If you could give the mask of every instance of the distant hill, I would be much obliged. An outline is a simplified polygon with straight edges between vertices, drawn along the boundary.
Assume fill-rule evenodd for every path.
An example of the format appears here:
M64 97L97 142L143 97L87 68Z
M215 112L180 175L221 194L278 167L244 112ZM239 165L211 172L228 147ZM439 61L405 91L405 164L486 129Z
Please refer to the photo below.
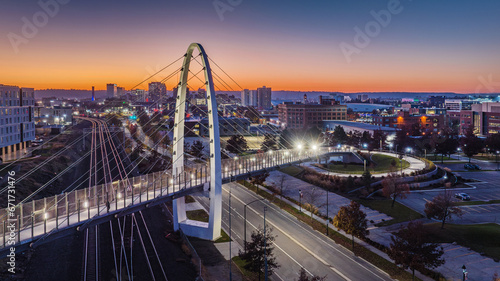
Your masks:
M303 91L272 90L272 100L302 100L304 95L307 94L308 99L315 100L321 95L337 94L342 95L348 95L355 99L357 95L366 94L371 98L401 98L412 97L425 99L430 96L445 96L449 98L458 97L463 97L468 95L495 96L500 95L500 93L480 94L463 94L448 92L450 93L435 92L437 93L427 92L367 92L351 93L335 92ZM91 98L91 90L73 89L43 89L41 90L35 90L35 98L40 99L45 97L68 98ZM217 93L226 93L232 95L239 96L241 92L239 91L217 91ZM97 98L102 98L106 96L106 90L102 90L100 91L95 91Z
M91 90L72 89L66 90L68 89L44 89L40 90L35 90L35 98L38 99L50 97L63 98L78 99L82 99L91 98L92 92ZM95 91L96 98L101 98L106 95L106 91L103 90L99 91Z

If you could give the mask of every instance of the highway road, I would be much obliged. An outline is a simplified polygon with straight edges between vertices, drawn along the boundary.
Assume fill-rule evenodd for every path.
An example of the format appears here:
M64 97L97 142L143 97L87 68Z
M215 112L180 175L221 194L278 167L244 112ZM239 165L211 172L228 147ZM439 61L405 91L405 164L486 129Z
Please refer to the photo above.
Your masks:
M251 232L264 223L264 207L267 207L266 218L266 225L274 229L272 233L276 236L274 253L281 267L276 270L272 277L273 280L297 280L301 266L310 274L322 276L327 276L327 280L392 280L388 275L364 260L354 255L348 250L336 244L325 236L295 218L286 212L281 210L276 206L264 200L255 202L247 207L247 239L250 240ZM225 230L229 230L229 192L231 188L231 199L232 237L235 242L243 246L244 234L244 205L248 203L261 198L254 193L235 183L223 185L223 217L222 226ZM208 210L208 198L202 198L200 203Z

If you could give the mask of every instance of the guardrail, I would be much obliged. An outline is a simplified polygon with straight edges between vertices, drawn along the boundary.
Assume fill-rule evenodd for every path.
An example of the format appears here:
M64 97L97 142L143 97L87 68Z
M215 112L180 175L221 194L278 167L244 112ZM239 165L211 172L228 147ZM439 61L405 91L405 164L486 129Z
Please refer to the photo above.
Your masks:
M210 167L205 164L198 164L189 167L185 167L183 171L174 171L168 170L125 179L60 194L36 200L21 203L0 210L0 248L33 240L37 237L49 233L55 229L63 228L96 218L106 213L124 209L139 203L167 195L189 188L206 184L210 182ZM273 151L240 157L236 157L222 160L222 178L228 178L235 177L240 174L244 174L320 156L327 153L340 151L332 148L320 148L306 151L296 150L285 150Z

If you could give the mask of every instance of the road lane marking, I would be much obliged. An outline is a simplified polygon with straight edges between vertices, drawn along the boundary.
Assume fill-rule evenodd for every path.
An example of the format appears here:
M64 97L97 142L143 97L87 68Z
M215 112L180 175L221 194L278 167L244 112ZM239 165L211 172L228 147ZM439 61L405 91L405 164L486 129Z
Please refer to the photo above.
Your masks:
M318 240L322 242L347 258L362 268L366 270L375 276L382 280L386 280L381 277L374 272L358 262L353 259L338 249L338 248L334 247L327 242L322 239ZM318 256L285 232L274 224L270 222L270 224L274 225L278 230L282 232L293 241L325 265L330 267L330 265L324 260ZM277 209L274 204L270 204L265 201L262 201L267 205L274 210L277 214L287 218L281 213L281 209ZM299 227L304 231L311 234L316 235L313 233L296 223L296 221L290 219L290 221ZM238 185L242 190L254 198L258 198L254 194L249 192L246 188L242 188ZM251 207L246 207L251 209L255 213L259 216L263 218L263 216L259 214L256 210ZM245 204L241 199L233 195L234 199L235 198L243 204ZM368 263L373 266L372 264L363 259L362 260ZM379 268L374 266L377 270L381 270ZM223 188L227 193L228 189Z
M294 262L306 271L309 275L314 276L314 274L312 273L304 266L296 260L289 254L284 250L275 242L274 245L277 248L281 251L287 256ZM257 229L257 226L256 226L252 223L249 221L246 222L254 229ZM243 218L243 216L236 211L235 211L239 216ZM200 203L204 208L206 207L204 204ZM224 224L228 226L228 225L226 222L222 221ZM257 213L258 216L263 217L261 215ZM283 278L279 277L281 280L285 280ZM244 241L245 240L240 237L240 239ZM241 200L238 201L242 202Z

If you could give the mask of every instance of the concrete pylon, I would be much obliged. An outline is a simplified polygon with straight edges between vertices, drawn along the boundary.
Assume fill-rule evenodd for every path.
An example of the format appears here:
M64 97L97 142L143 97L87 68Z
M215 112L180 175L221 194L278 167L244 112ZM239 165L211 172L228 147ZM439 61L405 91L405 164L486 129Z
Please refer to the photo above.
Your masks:
M174 230L182 229L185 234L191 236L209 240L214 240L221 236L222 194L221 156L219 126L217 104L211 70L208 57L205 52L204 48L198 43L192 43L187 50L181 70L180 80L178 86L174 124L173 155L172 159L173 163L172 168L174 180L174 187L181 188L179 180L184 178L184 123L186 111L186 98L187 84L190 64L194 48L199 50L204 69L205 80L208 109L210 148L210 189L209 196L210 200L209 223L188 220L186 216L185 199L184 197L177 199L173 201L174 221Z

